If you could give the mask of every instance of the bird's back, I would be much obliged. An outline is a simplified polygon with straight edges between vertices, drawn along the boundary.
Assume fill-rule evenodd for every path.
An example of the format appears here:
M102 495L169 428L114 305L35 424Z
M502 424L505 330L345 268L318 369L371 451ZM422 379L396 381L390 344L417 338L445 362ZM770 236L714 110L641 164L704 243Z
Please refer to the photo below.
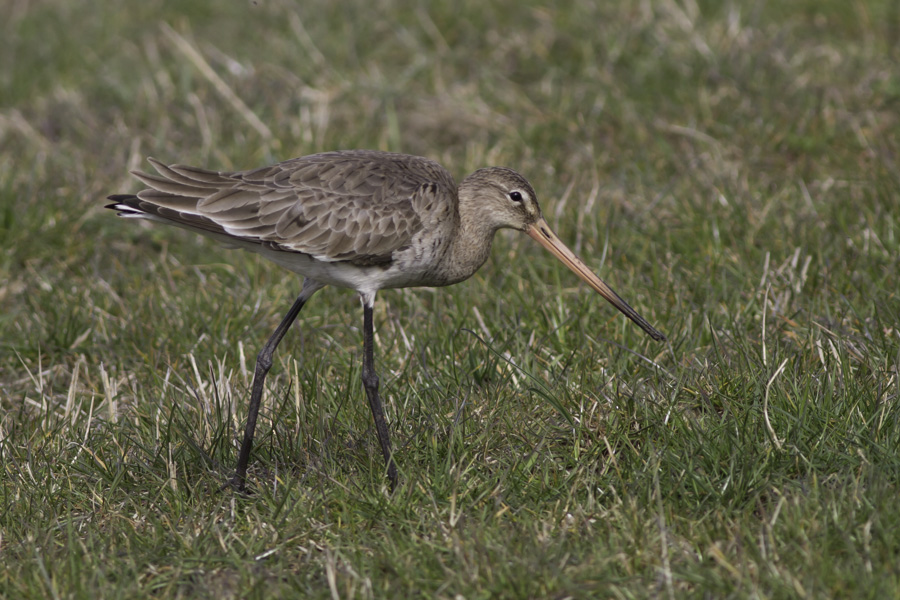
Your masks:
M458 204L456 184L447 170L435 162L421 157L365 150L324 153L295 158L271 166L239 172L221 172L180 165L168 165L149 159L159 174L133 173L149 187L134 196L112 196L113 206L125 216L143 217L175 224L252 250L256 244L270 252L302 253L320 262L344 262L357 266L390 265L396 253L406 250L434 227L444 227L457 218Z

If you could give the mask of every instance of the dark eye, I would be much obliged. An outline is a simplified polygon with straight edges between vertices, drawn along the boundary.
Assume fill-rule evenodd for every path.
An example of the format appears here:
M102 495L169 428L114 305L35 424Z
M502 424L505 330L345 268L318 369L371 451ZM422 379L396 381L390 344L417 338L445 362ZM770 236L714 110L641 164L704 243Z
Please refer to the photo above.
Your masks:
M519 203L523 201L523 198L522 194L518 191L513 191L509 193L509 198L513 201Z

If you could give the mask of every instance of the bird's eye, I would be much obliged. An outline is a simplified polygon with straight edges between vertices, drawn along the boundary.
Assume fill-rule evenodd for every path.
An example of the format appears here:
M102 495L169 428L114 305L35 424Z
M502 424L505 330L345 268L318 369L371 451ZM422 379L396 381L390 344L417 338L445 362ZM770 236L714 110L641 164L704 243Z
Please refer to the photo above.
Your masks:
M520 191L513 191L509 193L509 198L513 201L519 203L523 201L523 197Z

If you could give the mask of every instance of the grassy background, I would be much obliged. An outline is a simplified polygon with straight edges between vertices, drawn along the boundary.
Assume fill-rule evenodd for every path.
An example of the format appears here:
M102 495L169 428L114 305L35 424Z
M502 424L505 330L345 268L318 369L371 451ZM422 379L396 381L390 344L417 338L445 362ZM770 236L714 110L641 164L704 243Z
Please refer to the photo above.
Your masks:
M569 597L897 597L900 593L900 326L900 68L900 10L893 0L558 2L291 2L10 0L0 6L0 241L0 595L5 598L312 597L564 598ZM310 303L276 355L251 469L252 498L218 491L233 467L255 353L300 289L298 279L250 254L227 252L182 230L119 220L102 208L106 194L137 189L126 172L150 157L222 168L247 168L314 151L360 147L424 154L440 161L459 177L487 164L510 165L530 177L557 232L671 341L655 344L522 235L499 234L491 260L474 278L450 289L384 291L376 309L377 361L403 482L391 497L359 380L361 311L355 294L327 288Z

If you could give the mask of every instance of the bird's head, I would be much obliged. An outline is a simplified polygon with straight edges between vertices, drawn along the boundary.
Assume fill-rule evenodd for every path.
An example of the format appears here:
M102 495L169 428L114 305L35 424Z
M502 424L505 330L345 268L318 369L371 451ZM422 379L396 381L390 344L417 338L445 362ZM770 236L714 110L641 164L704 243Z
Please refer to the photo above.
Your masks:
M637 324L655 340L664 340L665 336L653 327L586 266L553 232L543 217L533 188L527 179L512 169L501 167L488 167L476 171L463 180L459 188L460 201L467 205L466 209L475 211L477 218L484 220L483 225L493 230L511 228L525 232L549 251L574 272L593 289L629 318Z

